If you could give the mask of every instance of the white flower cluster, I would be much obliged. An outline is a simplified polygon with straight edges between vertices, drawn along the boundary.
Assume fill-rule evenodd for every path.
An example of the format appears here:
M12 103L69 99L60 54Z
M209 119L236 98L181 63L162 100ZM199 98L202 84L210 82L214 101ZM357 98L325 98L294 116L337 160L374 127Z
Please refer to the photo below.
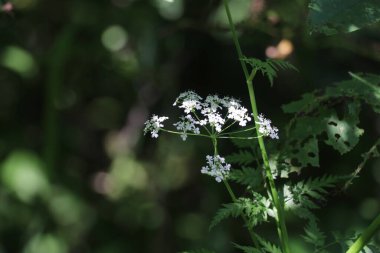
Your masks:
M195 109L198 110L202 109L201 101L202 99L199 95L192 91L186 91L188 92L181 93L174 103L173 106L177 106L180 103L179 108L183 108L186 114L187 113L188 114Z
M231 166L231 165L225 162L225 158L218 156L220 155L213 156L208 156L210 155L206 156L207 163L208 165L203 167L202 166L201 173L209 175L213 177L215 177L216 182L221 182L229 173Z
M158 138L158 133L160 129L161 128L165 126L161 123L164 121L168 119L168 117L158 117L157 115L153 115L151 119L145 122L144 135L149 132L151 133L152 138Z
M278 132L278 128L274 126L271 125L271 120L265 118L263 114L259 114L261 115L258 115L258 122L256 122L259 126L259 132L265 136L268 136L273 139L279 139Z
M190 115L186 115L185 117L181 117L181 120L183 121L180 121L174 124L177 130L182 132L181 137L183 141L186 141L187 137L187 132L192 132L195 134L200 134L200 130L197 126L196 128L197 121Z
M208 95L205 100L194 92L192 91L186 91L188 92L181 93L173 105L183 109L186 114L194 113L196 115L196 119L191 118L188 122L187 128L193 130L198 129L195 125L206 126L208 125L219 133L223 130L222 128L229 119L239 123L240 126L246 126L247 122L251 121L251 117L248 114L248 110L242 106L240 104L238 100L228 97L224 97L222 98L216 95ZM174 125L177 126L182 126L180 121ZM181 127L181 130L187 129L182 127ZM183 134L187 134L185 130Z

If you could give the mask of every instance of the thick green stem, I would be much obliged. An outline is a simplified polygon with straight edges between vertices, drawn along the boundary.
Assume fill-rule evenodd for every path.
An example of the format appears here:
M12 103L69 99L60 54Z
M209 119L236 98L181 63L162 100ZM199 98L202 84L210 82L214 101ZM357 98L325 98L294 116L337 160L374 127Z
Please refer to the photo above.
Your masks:
M247 84L253 114L256 126L256 130L258 138L259 145L264 165L266 177L269 183L272 201L277 211L277 216L276 220L277 228L283 252L286 253L290 253L287 230L285 222L284 211L283 205L280 200L274 181L273 176L269 164L268 156L266 150L263 138L259 132L259 127L256 122L258 122L258 113L254 90L253 87L252 80L256 72L249 73L245 62L241 60L243 57L243 55L232 18L230 10L228 5L227 0L223 0L224 5L230 26L234 42L238 55L244 74Z
M370 225L354 243L346 252L347 253L359 253L374 235L379 229L380 231L380 213L376 218Z

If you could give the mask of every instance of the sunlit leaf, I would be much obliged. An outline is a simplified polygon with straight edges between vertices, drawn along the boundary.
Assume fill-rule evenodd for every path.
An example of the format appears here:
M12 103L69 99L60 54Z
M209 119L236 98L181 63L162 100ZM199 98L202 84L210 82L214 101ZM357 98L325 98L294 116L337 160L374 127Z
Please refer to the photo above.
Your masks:
M310 10L309 15L310 32L320 32L328 35L351 32L355 31L365 26L373 24L380 21L380 1L376 0L312 0L309 5Z

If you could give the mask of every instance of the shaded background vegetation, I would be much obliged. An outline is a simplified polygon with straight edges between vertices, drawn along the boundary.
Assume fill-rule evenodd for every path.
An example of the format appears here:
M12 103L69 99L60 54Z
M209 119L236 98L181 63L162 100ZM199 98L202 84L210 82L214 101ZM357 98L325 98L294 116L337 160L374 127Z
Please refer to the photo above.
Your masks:
M204 96L210 93L235 96L248 105L246 89L240 67L228 32L227 23L220 0L74 0L60 1L35 0L13 0L14 10L0 12L0 252L51 253L78 252L104 253L147 252L175 252L186 249L208 247L220 252L235 252L229 241L250 242L240 222L226 222L209 232L208 227L210 219L221 204L229 200L221 185L199 173L205 157L211 150L210 143L191 139L184 143L178 137L163 135L158 141L142 135L143 124L151 113L178 117L171 105L179 92L191 89ZM297 98L304 92L314 90L348 78L347 71L380 73L380 34L378 25L349 34L329 36L309 34L307 27L308 1L234 0L231 5L246 55L260 58L271 57L286 59L298 67L299 72L281 72L272 89L264 78L256 80L259 110L269 116L282 131L290 118L282 112L280 106ZM347 192L333 191L329 200L318 213L324 230L361 230L380 212L380 161L372 160ZM358 146L350 153L341 157L329 147L321 144L321 168L312 168L304 175L319 175L326 172L351 173L361 161L360 154L368 150L380 133L380 118L369 108L363 108L360 126L366 130ZM294 249L298 252L308 252L297 236L302 230L302 222L289 215L288 220ZM259 229L262 233L275 240L274 224L266 224ZM223 151L227 153L234 149L226 141Z

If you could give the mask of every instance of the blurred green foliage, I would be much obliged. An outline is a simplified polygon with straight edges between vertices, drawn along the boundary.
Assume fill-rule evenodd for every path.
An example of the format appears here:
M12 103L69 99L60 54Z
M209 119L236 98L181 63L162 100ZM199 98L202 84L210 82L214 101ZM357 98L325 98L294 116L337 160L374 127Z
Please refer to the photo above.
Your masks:
M216 209L229 198L221 186L199 173L205 156L212 149L207 142L192 140L185 142L168 136L155 140L142 136L143 124L151 112L177 118L170 106L179 92L192 88L202 95L213 93L238 97L247 103L247 94L220 3L216 0L75 0L59 1L37 0L12 0L13 10L0 13L0 245L0 252L49 253L89 252L94 253L155 252L174 252L194 248L210 248L221 253L236 252L230 241L246 245L249 239L240 223L227 222L208 233L209 222ZM379 26L375 25L350 34L330 36L310 35L307 22L308 1L235 0L231 5L243 46L249 56L263 58L267 56L289 60L300 72L281 72L272 89L260 78L255 84L259 108L282 128L290 118L282 113L280 106L298 98L303 92L321 88L348 77L347 71L378 73L380 65L380 43ZM367 164L360 177L347 192L332 192L330 201L317 213L325 230L362 230L380 209L380 160L373 160ZM380 118L368 108L363 108L359 127L366 129L361 142L350 154L341 158L326 145L319 145L321 170L308 170L310 175L320 175L328 171L349 173L361 162L360 154L366 151L380 134ZM287 218L291 234L299 234L303 226L289 214ZM299 252L307 252L300 238L292 237L292 246ZM273 225L267 224L260 228L265 235L273 235ZM226 141L224 152L231 152L235 149Z

